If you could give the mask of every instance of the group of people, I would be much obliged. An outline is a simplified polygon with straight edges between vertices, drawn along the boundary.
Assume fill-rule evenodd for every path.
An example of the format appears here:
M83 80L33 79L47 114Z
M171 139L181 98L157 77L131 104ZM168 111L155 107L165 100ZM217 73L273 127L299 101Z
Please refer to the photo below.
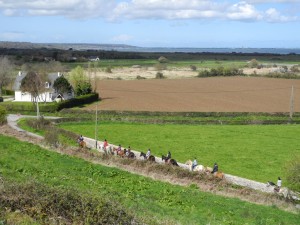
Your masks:
M216 172L218 172L218 165L215 161L213 168L211 172L212 174ZM197 160L195 157L194 160L192 163L192 172L194 169L198 164Z

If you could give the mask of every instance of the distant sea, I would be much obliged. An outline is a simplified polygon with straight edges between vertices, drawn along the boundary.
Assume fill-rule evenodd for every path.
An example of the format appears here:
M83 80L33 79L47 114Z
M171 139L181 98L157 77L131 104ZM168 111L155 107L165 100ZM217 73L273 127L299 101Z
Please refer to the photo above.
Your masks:
M161 52L168 53L166 52L175 53L173 52L198 53L208 52L211 53L258 53L279 54L300 54L300 48L162 48L148 48L129 46L125 46L123 47L119 47L111 49L110 50L120 51L139 52ZM107 49L102 49L105 50L109 50Z

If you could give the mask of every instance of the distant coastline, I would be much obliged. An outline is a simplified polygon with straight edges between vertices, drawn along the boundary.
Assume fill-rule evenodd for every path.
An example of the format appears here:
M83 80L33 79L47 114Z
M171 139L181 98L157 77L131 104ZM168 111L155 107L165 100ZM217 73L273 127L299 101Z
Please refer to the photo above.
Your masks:
M70 49L75 50L98 50L109 51L132 52L147 52L152 53L156 52L167 53L176 53L174 52L183 53L243 53L276 54L300 54L300 48L182 48L158 47L140 47L128 45L120 44L101 44L79 43L42 43L20 42L12 42L0 41L0 48L5 48L28 49L42 48L57 49L62 49L66 50Z

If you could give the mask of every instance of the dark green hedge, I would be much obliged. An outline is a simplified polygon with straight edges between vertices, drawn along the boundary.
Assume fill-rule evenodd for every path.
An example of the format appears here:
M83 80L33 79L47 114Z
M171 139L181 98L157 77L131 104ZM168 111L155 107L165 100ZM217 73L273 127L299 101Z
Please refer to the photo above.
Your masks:
M88 94L88 95L81 96L65 101L58 103L55 102L51 103L39 103L39 108L40 112L55 112L60 110L64 108L70 108L87 104L94 102L99 100L99 96L97 92L92 94ZM4 103L0 103L2 105L1 106L5 107L7 111L20 113L21 112L36 112L36 105L31 102L2 102Z
M1 106L0 107L0 125L7 123L6 122L6 118L7 112L5 108Z
M86 105L84 104L89 104L91 103L99 100L99 96L98 93L91 93L93 94L82 95L84 96L79 96L75 98L65 101L62 102L58 104L57 111L58 111L65 108L72 108L77 106Z

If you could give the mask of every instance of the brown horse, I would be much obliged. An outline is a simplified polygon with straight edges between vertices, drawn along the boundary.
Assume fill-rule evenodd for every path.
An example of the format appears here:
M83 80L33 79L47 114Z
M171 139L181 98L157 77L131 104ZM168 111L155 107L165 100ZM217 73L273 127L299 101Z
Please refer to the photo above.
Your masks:
M179 166L176 160L174 159L170 159L167 157L163 155L162 156L162 161L165 161L166 164L170 164L175 166Z
M80 141L79 143L79 147L84 148L88 147L86 146L86 142L84 141Z
M148 159L147 158L145 153L141 152L140 155L140 157L144 157L144 159L147 159L148 161L155 162L155 157L152 155L149 156Z
M113 148L113 151L117 153L115 154L121 157L124 157L125 155L125 151L123 150L118 150L117 148Z
M214 173L214 175L216 178L223 179L224 178L224 174L225 173L221 172L218 171Z

